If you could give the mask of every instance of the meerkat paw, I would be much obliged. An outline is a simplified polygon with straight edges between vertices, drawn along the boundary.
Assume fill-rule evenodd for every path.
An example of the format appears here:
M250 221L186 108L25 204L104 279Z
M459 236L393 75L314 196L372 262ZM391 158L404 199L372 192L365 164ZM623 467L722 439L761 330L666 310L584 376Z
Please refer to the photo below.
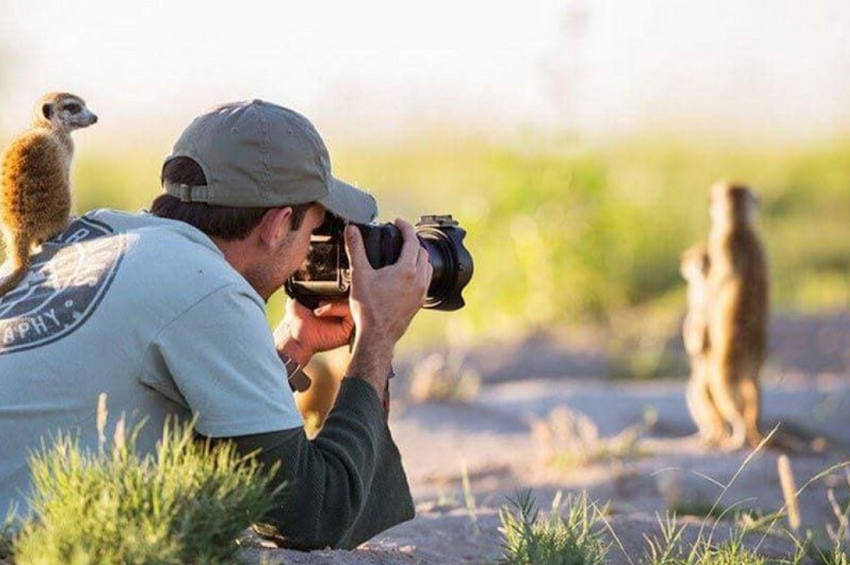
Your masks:
M725 452L730 453L742 450L746 446L746 442L730 438L723 441L719 446L721 450Z
M731 434L723 438L720 444L721 449L728 452L736 451L745 448L747 441L747 436L745 426L732 426Z
M701 445L708 450L712 450L723 446L724 442L727 440L726 436L722 430L712 430L710 431L706 431L699 434Z

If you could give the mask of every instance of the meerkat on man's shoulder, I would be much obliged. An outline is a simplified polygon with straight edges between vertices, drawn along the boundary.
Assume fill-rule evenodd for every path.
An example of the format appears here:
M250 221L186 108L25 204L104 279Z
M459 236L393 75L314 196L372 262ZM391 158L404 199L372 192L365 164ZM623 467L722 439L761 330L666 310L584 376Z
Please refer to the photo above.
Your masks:
M70 170L74 149L71 132L97 123L97 117L86 105L82 98L69 93L55 92L44 96L36 103L31 128L16 136L2 154L2 183L0 190L0 227L4 239L6 258L6 278L0 284L0 297L12 290L23 280L30 265L33 250L65 229L70 219L71 203Z

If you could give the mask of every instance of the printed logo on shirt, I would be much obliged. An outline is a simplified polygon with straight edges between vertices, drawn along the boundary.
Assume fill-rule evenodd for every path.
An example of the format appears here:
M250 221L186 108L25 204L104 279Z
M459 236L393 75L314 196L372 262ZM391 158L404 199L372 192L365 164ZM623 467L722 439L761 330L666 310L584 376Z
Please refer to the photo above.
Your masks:
M67 336L81 326L95 310L114 278L124 252L126 237L122 234L116 234L110 226L89 218L83 217L77 219L59 236L45 243L41 251L33 257L33 263L23 282L0 299L0 355L17 352L41 346Z

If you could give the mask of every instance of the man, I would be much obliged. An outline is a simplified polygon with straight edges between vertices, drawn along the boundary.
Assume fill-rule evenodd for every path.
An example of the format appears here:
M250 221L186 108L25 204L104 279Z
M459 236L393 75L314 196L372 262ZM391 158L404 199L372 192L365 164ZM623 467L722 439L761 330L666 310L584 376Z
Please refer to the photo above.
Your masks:
M358 229L350 226L344 235L353 270L349 303L322 304L314 312L290 301L283 321L273 335L266 324L265 302L306 259L311 233L329 212L356 223L370 222L377 213L372 197L332 177L326 146L306 117L279 106L256 100L223 106L197 118L180 137L163 167L163 194L153 202L151 213L134 215L101 209L79 218L55 240L45 244L26 279L0 302L0 504L16 502L25 509L30 483L25 456L56 430L77 432L84 447L98 447L95 413L98 396L106 392L110 415L124 414L131 423L146 417L138 448L151 453L167 416L175 413L183 422L196 417L195 430L204 437L234 441L242 453L258 452L262 464L281 464L274 484L287 483L279 507L266 518L283 544L293 548L352 547L413 515L412 502L400 458L387 426L384 403L394 346L423 302L433 270L409 223L397 221L405 242L397 264L374 271L367 261ZM313 353L348 344L355 327L352 359L335 406L318 437L308 442L286 377L296 378Z

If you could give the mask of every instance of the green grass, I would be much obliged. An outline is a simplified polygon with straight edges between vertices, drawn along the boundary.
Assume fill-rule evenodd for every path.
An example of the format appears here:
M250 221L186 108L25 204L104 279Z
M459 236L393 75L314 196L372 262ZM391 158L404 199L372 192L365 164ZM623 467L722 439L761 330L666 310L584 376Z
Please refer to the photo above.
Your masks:
M815 565L850 565L850 554L843 548L841 543L836 542L832 546L825 548L813 543L803 547L805 552Z
M682 370L665 356L664 343L678 331L678 316L684 308L684 285L678 274L678 256L684 248L705 237L708 228L707 189L718 178L740 179L754 186L762 201L760 224L768 250L775 308L812 311L850 306L850 239L847 234L850 139L795 148L682 144L663 140L639 139L603 147L556 139L529 138L517 143L495 143L474 139L446 138L406 141L393 146L334 145L334 173L372 190L379 200L383 221L399 216L412 220L422 213L453 213L468 231L467 242L476 262L475 275L465 294L468 307L454 314L426 312L415 321L410 343L430 341L451 330L453 338L508 337L557 325L585 323L608 325L619 338L611 347L624 366L614 369L628 376L661 374ZM77 210L108 206L134 211L148 204L157 191L161 158L167 147L103 152L82 146L75 171ZM646 312L660 320L646 337ZM282 309L275 299L269 315L278 317Z
M529 491L519 494L500 509L502 541L502 555L497 565L607 565L613 562L608 555L612 545L608 540L613 537L615 545L626 552L616 534L597 505L589 501L586 493L568 498L562 507L556 498L552 511L547 518L540 517L533 496ZM714 539L713 516L716 504L702 513L706 518L693 542L686 544L686 531L696 525L677 522L675 513L668 513L667 519L659 518L660 536L645 536L647 544L642 555L628 555L629 563L642 565L850 565L844 545L837 540L828 548L820 547L809 538L800 540L786 532L797 549L787 556L768 560L756 550L764 540L751 529L736 526L728 539L721 541Z
M666 521L661 521L661 536L657 539L648 539L648 551L646 556L640 561L641 565L768 565L767 560L750 549L744 543L744 531L736 532L730 540L721 544L713 543L709 534L702 533L692 546L684 547L682 537L687 527L686 525L677 525L671 518ZM799 565L804 557L800 554L789 558L783 565Z
M11 558L13 549L15 529L14 531L11 513L4 521L2 525L0 525L0 560Z
M555 503L547 519L541 518L530 491L520 493L500 510L503 556L500 565L605 565L609 546L600 536L601 524L599 509L584 495L576 498L568 497L565 503L566 515L562 517L560 505Z
M243 530L266 513L274 501L268 490L268 481L252 461L238 457L231 445L214 447L194 441L191 429L167 429L156 456L136 456L134 440L119 441L112 449L93 454L82 450L76 441L65 437L58 439L54 446L35 456L31 461L35 490L33 506L34 518L25 524L13 545L12 551L16 565L96 565L110 563L157 565L192 563L210 565L234 563L238 547L235 541Z

